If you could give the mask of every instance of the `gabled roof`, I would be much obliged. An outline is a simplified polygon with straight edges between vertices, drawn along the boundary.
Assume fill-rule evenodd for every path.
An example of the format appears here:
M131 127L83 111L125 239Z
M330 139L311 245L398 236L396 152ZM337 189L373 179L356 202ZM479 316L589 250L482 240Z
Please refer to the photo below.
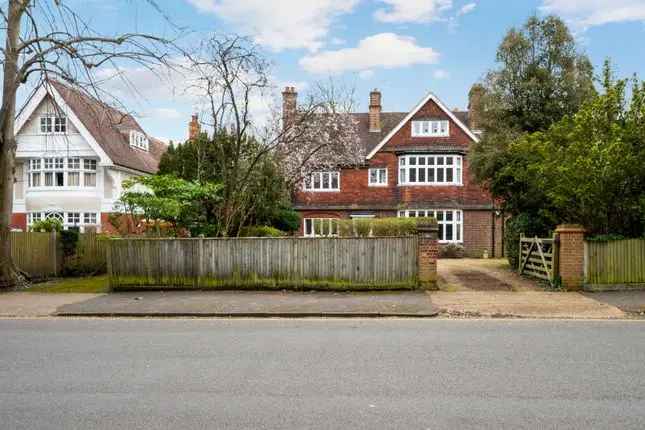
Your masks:
M104 158L108 158L112 164L145 173L155 173L158 169L160 159L168 146L160 140L148 136L149 142L149 152L130 146L129 136L131 129L146 134L134 117L109 106L77 89L57 81L50 80L46 88L41 88L34 96L25 109L19 116L17 122L16 132L17 134L46 96L52 97L56 103L67 111L69 118L87 141L97 152L102 159L103 163L108 164Z
M370 159L406 124L418 111L430 101L433 101L441 110L445 112L452 121L458 126L476 143L479 139L468 127L461 119L468 119L466 114L464 117L463 112L453 112L449 109L431 92L426 96L413 109L398 122L398 124L386 132L385 136L373 147L369 151L366 158Z

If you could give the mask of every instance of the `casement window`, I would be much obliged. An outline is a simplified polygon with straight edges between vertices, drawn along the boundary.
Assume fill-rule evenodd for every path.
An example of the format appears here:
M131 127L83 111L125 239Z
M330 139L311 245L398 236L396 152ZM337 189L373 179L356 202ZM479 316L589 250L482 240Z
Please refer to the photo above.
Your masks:
M327 192L340 191L340 172L315 172L305 178L304 183L304 191Z
M96 179L97 161L92 159L83 159L84 177L84 187L96 187Z
M417 120L412 122L412 137L449 137L449 120Z
M368 174L368 186L387 186L388 180L388 175L387 168L370 168Z
M304 237L331 237L338 236L338 228L337 219L329 218L304 218Z
M67 119L65 116L52 114L49 114L40 116L40 132L44 134L65 134L67 131Z
M462 157L457 155L407 155L399 157L399 185L462 185Z
M93 159L82 159L78 157L72 157L68 158L60 157L48 157L40 159L30 159L28 165L28 186L32 188L47 187L96 187L97 160ZM84 178L81 185L81 177Z
M440 243L463 243L463 214L461 210L433 210L405 210L399 211L398 216L401 217L431 217L437 219L439 230L438 234Z
M70 212L54 211L49 211L47 212L32 212L28 213L28 225L30 226L39 221L47 219L58 219L62 224L64 229L67 229L71 227L79 227L82 231L86 227L97 226L98 213L94 212L68 211Z
M145 134L135 130L130 130L130 146L147 151L149 150L149 141Z

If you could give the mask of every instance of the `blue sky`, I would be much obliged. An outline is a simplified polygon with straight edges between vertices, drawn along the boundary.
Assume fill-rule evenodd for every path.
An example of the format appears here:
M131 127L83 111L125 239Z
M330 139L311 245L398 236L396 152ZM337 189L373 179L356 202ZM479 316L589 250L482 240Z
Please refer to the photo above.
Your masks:
M368 93L374 87L383 92L384 111L407 111L428 91L433 91L450 107L466 108L468 88L494 65L496 48L508 29L522 24L530 14L559 14L569 23L583 51L589 56L598 72L605 58L611 58L620 76L645 75L645 53L641 43L645 38L645 0L223 0L156 0L175 25L188 27L192 33L183 43L189 43L214 32L224 33L233 32L251 36L260 44L273 64L272 76L276 86L295 85L304 90L314 81L323 80L331 75L355 87L360 110L366 109ZM175 77L175 87L143 70L126 70L127 78L141 90L135 97L116 82L111 83L116 93L121 93L129 107L141 115L140 122L149 134L165 139L182 140L187 136L187 122L195 106L189 97L179 95ZM144 0L71 0L72 5L79 5L96 30L110 33L133 30L169 34L171 26L164 18L144 5Z

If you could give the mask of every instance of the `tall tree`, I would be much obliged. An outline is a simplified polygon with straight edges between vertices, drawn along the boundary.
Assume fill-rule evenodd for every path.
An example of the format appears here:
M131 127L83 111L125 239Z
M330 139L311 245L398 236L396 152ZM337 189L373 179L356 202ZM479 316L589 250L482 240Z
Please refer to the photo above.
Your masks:
M94 97L102 96L93 76L96 69L104 65L115 67L119 61L130 61L147 66L166 62L160 48L169 42L163 38L137 33L128 33L108 36L97 33L73 10L62 0L9 0L0 5L1 27L6 45L0 50L3 73L3 88L0 112L0 287L12 286L24 280L12 260L9 239L9 230L12 208L16 145L15 134L15 120L18 88L28 82L46 84L51 78L58 78L76 86ZM149 4L156 8L154 0L148 0Z
M197 51L188 57L190 72L194 79L191 91L202 96L206 106L203 124L212 132L214 147L223 185L222 200L216 215L221 236L236 235L241 225L240 220L246 218L256 201L251 191L257 182L257 169L270 158L276 159L285 179L292 184L300 180L305 172L315 166L345 163L349 161L362 161L364 155L358 141L355 124L348 110L347 97L340 97L338 91L329 90L310 95L304 104L294 108L294 115L284 122L283 112L273 108L266 122L253 116L253 107L273 90L269 77L270 71L269 64L258 47L246 38L234 35L224 36L215 36L205 41Z
M513 174L521 171L528 160L514 158L508 146L523 134L545 130L565 116L576 113L582 104L596 93L593 84L593 69L589 59L577 49L575 41L565 23L559 17L549 16L543 19L533 16L519 29L513 28L505 36L498 49L496 57L499 67L490 71L471 93L478 97L471 99L471 106L479 121L478 128L484 132L481 140L471 151L470 161L471 169L478 181L489 188L495 198L500 198L506 209L512 213L539 210L543 195L542 190L535 188L533 182L525 176Z

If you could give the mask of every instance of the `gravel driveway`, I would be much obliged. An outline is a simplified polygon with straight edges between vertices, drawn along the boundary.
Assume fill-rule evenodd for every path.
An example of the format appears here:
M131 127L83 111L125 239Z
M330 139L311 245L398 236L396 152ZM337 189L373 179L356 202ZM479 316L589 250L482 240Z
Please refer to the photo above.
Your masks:
M507 259L465 259L439 259L438 264L439 288L444 291L542 291L537 282L522 277L511 271Z

